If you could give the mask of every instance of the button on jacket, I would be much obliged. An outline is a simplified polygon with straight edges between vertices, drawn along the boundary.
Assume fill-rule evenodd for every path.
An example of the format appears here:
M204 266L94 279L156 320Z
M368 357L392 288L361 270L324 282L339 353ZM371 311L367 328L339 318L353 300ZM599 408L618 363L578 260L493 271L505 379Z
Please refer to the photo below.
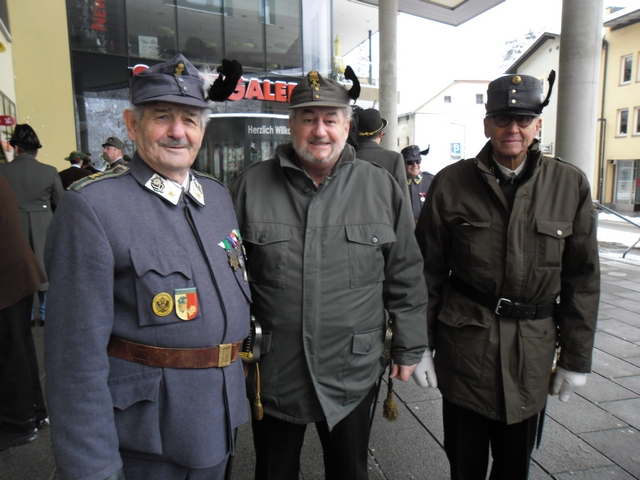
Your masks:
M347 144L334 168L321 186L317 187L301 166L290 143L277 147L275 159L253 165L240 176L231 189L248 257L248 271L254 302L251 309L265 331L272 332L271 350L261 358L262 400L266 414L294 423L305 424L326 419L330 429L359 404L383 371L382 356L386 309L395 324L391 355L396 363L410 365L418 363L426 346L426 298L420 253L413 233L414 223L401 188L391 175L380 167L355 158L354 149Z
M136 155L128 167L120 166L96 179L80 180L65 195L52 223L47 241L46 256L50 284L45 342L46 389L51 418L51 437L60 478L105 479L121 466L120 454L170 462L193 468L211 467L221 462L232 447L228 441L231 431L248 419L242 362L238 360L223 368L181 369L152 367L106 355L110 335L146 345L181 348L215 347L219 344L241 342L249 333L249 290L240 269L232 270L226 249L218 245L238 226L226 187L209 177L191 172L196 191L169 190L151 168ZM198 303L197 314L187 322L178 317L175 306L177 291L195 287ZM174 307L157 315L154 301L161 292L174 299Z
M600 280L595 215L587 178L579 169L560 160L542 155L536 140L528 151L527 162L534 162L532 176L517 189L511 211L490 164L492 146L488 142L476 158L455 163L438 173L431 184L417 227L416 234L425 258L425 272L429 293L428 321L429 327L429 345L435 348L435 362L439 387L445 399L489 418L510 424L522 421L541 411L546 401L558 328L561 351L559 366L571 371L590 372L599 298ZM448 280L449 273L480 292L533 305L548 304L559 296L560 306L555 316L536 320L518 320L496 315L493 310L479 305L451 287Z

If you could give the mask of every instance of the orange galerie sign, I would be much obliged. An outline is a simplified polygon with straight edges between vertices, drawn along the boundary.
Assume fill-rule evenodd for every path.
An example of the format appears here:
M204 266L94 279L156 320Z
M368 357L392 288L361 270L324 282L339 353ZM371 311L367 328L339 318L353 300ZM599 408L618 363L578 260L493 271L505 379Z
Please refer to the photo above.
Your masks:
M261 80L254 78L247 80L241 77L238 83L238 86L233 94L229 98L229 100L235 100L250 99L277 102L288 102L290 97L291 92L298 83L279 81L273 82L267 79Z

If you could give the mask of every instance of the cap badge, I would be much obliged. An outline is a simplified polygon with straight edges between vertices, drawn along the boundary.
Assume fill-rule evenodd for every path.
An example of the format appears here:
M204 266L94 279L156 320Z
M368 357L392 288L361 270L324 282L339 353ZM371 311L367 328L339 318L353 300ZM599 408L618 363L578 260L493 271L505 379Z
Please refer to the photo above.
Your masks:
M308 79L310 83L310 86L316 88L320 86L320 80L319 75L317 71L313 70L308 73Z
M522 78L520 76L516 75L511 79L511 83L515 85L517 85L521 83L522 82Z
M185 69L185 65L183 61L180 61L176 66L174 72L174 76L182 76L183 73Z

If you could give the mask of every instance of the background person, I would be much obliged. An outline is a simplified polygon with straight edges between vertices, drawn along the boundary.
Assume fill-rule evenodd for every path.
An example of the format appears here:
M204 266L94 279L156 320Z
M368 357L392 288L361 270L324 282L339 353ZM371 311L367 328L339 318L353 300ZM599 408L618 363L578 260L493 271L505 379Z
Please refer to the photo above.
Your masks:
M429 154L429 147L421 151L417 145L412 145L406 147L401 150L401 154L404 159L407 184L413 213L415 222L417 222L422 208L424 204L429 187L434 177L433 175L427 172L421 172L421 166L422 156Z
M433 180L415 232L424 256L429 299L428 315L429 345L435 349L435 366L443 401L444 445L450 463L452 479L485 479L491 450L492 459L491 479L527 480L530 458L547 399L557 341L561 348L557 371L551 389L563 401L586 382L586 374L590 371L600 291L600 274L594 209L587 177L575 166L542 154L536 138L541 124L540 113L549 100L555 74L550 75L547 99L541 103L542 87L538 78L522 75L506 75L489 83L484 130L489 140L475 159L460 161L440 171Z
M124 142L117 137L111 136L102 144L103 150L103 157L108 163L107 170L115 167L119 165L126 165L126 162L123 160Z
M63 189L66 190L74 182L85 177L89 176L91 172L82 168L82 163L86 157L82 152L72 151L69 156L64 158L71 163L70 167L59 172L60 177Z

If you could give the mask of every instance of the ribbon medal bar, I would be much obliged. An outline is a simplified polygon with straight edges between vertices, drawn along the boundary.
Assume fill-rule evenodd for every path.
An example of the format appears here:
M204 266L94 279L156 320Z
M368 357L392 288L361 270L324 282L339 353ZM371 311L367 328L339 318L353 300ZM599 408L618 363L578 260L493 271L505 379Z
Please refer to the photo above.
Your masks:
M243 273L243 279L246 284L247 280L247 276L242 252L243 248L242 243L242 239L240 233L236 228L222 241L218 245L225 249L227 253L230 266L235 271L239 268L241 268Z

